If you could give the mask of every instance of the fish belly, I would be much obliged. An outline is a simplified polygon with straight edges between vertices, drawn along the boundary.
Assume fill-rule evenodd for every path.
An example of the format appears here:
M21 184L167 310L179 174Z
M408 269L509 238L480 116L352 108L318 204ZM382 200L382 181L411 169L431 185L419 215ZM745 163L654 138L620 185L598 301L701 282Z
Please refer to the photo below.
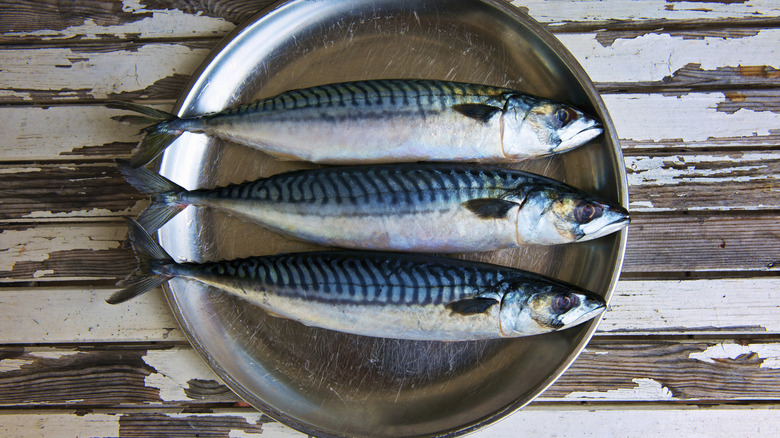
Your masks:
M496 117L487 122L473 120L451 110L420 112L376 112L369 115L358 116L340 109L333 115L323 113L324 109L299 109L276 115L243 115L212 122L205 132L234 142L256 147L270 154L284 158L331 164L344 164L423 161L507 161L502 151L500 118Z
M265 202L221 202L217 208L235 216L240 216L283 234L322 245L358 249L422 252L460 252L492 250L517 246L516 224L519 207L513 207L502 219L482 219L458 203L430 204L427 208L386 205L365 206L337 205L323 206L314 204L306 205L274 204Z
M361 302L359 298L350 297L345 294L330 301L307 298L305 290L299 289L292 291L241 282L216 281L209 284L243 298L267 311L272 315L293 320L308 326L365 336L400 339L450 341L463 341L500 338L499 315L500 305L493 306L488 312L471 315L463 315L455 313L442 304L369 303Z

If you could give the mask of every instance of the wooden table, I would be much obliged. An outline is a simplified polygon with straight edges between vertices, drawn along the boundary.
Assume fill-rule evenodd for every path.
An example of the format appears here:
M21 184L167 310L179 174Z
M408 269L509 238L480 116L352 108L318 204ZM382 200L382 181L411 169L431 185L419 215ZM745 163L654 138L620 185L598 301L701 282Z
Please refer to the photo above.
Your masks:
M538 0L514 3L552 30L582 64L604 96L620 136L628 172L633 219L621 281L595 338L566 374L529 407L474 436L778 436L780 426L780 204L780 1L581 1L569 3ZM251 409L222 384L186 343L159 290L138 299L129 308L105 305L115 281L135 268L132 254L120 246L127 233L120 216L137 214L147 202L119 176L113 158L127 157L138 139L136 129L110 120L120 112L104 106L112 98L171 106L190 75L223 36L267 2L247 0L76 0L1 1L0 6L0 359L0 432L5 436L271 436L303 436Z

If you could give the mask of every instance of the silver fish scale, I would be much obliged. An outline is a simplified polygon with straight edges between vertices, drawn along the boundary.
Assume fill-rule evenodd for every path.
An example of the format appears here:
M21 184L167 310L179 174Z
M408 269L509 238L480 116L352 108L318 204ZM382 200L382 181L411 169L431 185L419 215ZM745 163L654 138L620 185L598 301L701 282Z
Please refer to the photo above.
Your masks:
M302 203L323 205L332 204L370 205L378 203L394 205L402 203L409 204L433 202L459 202L482 197L496 197L529 181L531 177L518 172L483 169L476 170L451 166L392 165L355 168L334 168L311 171L288 172L252 182L211 190L201 190L195 191L210 196L228 199L237 199L284 203Z
M439 305L474 296L481 291L488 291L502 279L513 275L498 267L477 266L453 260L448 262L403 255L368 255L364 253L337 252L333 253L313 253L287 254L199 264L180 264L171 269L181 269L181 274L195 278L209 276L226 277L227 281L238 283L248 282L250 287L266 287L281 295L300 296L307 299L333 303L374 304Z
M210 116L245 114L243 113L270 114L302 108L347 107L357 109L380 108L400 108L404 107L416 110L423 107L427 110L442 109L460 103L483 103L489 100L498 98L511 90L483 85L440 81L418 80L368 80L324 85L288 91L267 99L261 99L256 102L227 109Z

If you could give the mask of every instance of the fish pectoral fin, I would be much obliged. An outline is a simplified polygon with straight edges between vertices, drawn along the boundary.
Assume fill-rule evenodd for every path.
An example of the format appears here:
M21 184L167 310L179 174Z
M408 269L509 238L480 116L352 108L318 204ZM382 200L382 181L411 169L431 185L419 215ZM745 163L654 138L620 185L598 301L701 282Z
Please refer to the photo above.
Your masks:
M452 109L470 118L486 123L492 118L495 113L501 110L501 108L494 106L483 104L461 104L452 106Z
M483 219L500 219L506 217L509 211L518 204L514 202L493 198L480 198L476 199L472 199L463 203L464 206L479 217Z
M497 299L484 297L477 297L468 299L456 301L448 304L447 307L454 313L462 315L473 315L487 312L489 308L499 302Z
M289 319L289 318L285 316L274 312L266 309L264 309L265 311L268 315L276 318Z

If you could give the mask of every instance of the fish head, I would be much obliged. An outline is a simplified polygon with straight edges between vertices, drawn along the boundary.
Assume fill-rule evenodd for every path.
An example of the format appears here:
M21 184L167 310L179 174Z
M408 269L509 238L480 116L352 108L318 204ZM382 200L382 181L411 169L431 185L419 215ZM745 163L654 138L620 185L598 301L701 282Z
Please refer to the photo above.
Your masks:
M517 226L518 241L522 243L547 245L586 241L607 235L625 228L630 222L629 212L621 206L566 186L553 185L533 188L526 192L518 215Z
M499 315L501 334L505 337L513 337L539 334L566 329L591 320L603 312L606 307L606 303L602 297L594 293L561 283L555 283L544 281L540 281L532 285L524 284L521 290L514 290L507 293L503 296Z
M519 94L510 94L506 101L501 118L502 143L504 155L508 158L517 160L565 152L585 144L602 133L603 129L600 121L569 105L556 101Z

